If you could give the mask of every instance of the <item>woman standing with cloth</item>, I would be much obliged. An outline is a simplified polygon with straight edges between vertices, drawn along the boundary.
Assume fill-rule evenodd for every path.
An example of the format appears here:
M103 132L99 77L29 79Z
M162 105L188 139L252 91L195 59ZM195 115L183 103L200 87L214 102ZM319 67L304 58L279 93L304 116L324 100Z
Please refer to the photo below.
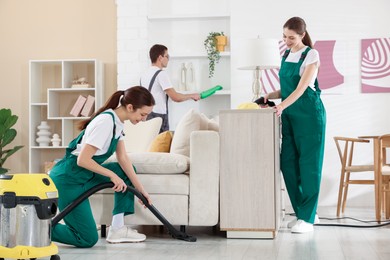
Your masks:
M282 102L275 107L277 115L281 116L282 130L281 168L291 203L297 218L288 224L292 233L304 233L313 231L313 223L320 223L316 213L320 188L324 151L326 112L320 97L321 90L318 85L317 78L320 62L318 52L312 48L312 43L306 28L306 22L301 17L292 17L283 25L283 38L287 48L283 56L279 76L281 89L266 95L264 100L281 98Z
M108 243L139 242L146 240L146 236L124 225L124 215L134 214L134 195L126 190L128 185L132 185L145 196L149 203L151 203L149 195L144 189L137 176L134 168L126 153L123 138L124 121L128 120L133 124L144 121L151 112L155 102L153 97L148 90L142 87L136 86L123 91L117 91L109 99L104 106L88 119L80 123L81 133L69 144L64 158L56 164L50 172L50 176L57 188L59 193L58 206L61 211L83 193L98 184L110 182L114 183L114 204L112 224L109 230L107 238ZM64 219L65 224L57 224L52 231L52 240L58 242L84 248L94 246L98 240L98 234L95 221L93 217L89 201L85 200L68 214ZM104 163L115 151L118 162Z

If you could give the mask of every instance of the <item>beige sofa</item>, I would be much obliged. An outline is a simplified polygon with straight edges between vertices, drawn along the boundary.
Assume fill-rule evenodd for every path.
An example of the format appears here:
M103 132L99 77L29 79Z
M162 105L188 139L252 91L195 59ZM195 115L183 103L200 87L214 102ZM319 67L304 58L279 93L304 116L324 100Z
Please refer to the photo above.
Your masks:
M137 169L138 177L152 198L153 204L165 217L171 224L183 226L213 226L217 224L219 219L219 135L217 131L205 130L210 128L209 121L194 111L189 111L178 125L172 140L171 151L167 153L159 153L145 152L158 132L161 122L149 121L141 123L135 126L130 124L125 126L125 141L129 157ZM110 225L112 217L111 213L113 206L113 193L111 189L107 189L91 196L90 201L97 224L104 225ZM143 208L136 199L135 215L125 216L125 224L132 225L163 225L148 209ZM115 161L116 157L111 157L109 161Z

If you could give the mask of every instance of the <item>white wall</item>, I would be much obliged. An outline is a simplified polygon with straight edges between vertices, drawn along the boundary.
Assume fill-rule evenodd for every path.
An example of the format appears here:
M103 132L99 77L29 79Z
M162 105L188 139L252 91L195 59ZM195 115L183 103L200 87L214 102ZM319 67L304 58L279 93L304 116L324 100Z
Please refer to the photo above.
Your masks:
M148 42L147 37L147 0L117 0L117 15L118 19L117 24L117 44L118 80L117 78L118 85L118 89L126 89L129 87L139 83L140 73L148 66L149 62L148 56L146 54L149 48L147 45Z
M264 1L252 0L232 0L226 4L230 5L231 21L230 36L231 62L232 108L236 107L238 103L251 101L252 96L250 87L251 83L251 72L237 70L237 58L234 54L239 52L240 40L262 36L282 40L282 26L287 19L293 16L300 16L304 18L313 41L324 40L337 40L335 51L342 55L345 60L339 69L345 81L339 94L324 94L322 98L327 111L327 134L322 187L319 206L335 205L337 198L337 193L339 178L339 162L336 149L332 137L338 135L352 136L381 134L390 132L390 120L388 114L390 107L390 94L361 94L360 87L360 40L377 37L390 37L388 28L390 4L389 0L377 0L370 2L358 0L350 0L307 1L303 0L289 1L269 1L264 5ZM132 84L138 84L139 74L148 64L148 60L143 53L147 53L147 22L146 18L147 8L147 0L118 0L118 82L119 88L127 87ZM366 205L372 207L374 201L373 188L369 186L365 187L351 187L348 201L349 205ZM372 163L372 146L368 145L359 149L356 155L356 160L365 163ZM190 12L191 4L195 1L183 0L179 2L189 4L180 6L184 13ZM164 0L168 5L174 1Z

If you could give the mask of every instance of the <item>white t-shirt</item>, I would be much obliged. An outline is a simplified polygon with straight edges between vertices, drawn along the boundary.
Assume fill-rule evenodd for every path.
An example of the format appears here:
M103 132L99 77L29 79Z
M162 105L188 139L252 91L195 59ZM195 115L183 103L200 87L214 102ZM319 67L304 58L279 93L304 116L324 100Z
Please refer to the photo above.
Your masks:
M165 91L166 90L173 87L168 75L167 71L162 70L158 75L156 78L152 88L151 92L155 100L156 104L153 109L153 112L162 114L166 114L167 113L166 109L166 105L167 97ZM148 89L151 80L156 71L160 70L161 69L156 66L151 66L141 77L141 78L140 82L142 86Z
M110 114L103 113L97 116L89 123L85 130L85 132L80 144L78 144L76 149L71 153L78 156L80 152L82 147L86 143L98 148L95 155L100 155L105 154L108 150L110 146L112 138L113 132L114 123ZM115 139L119 137L121 141L123 139L122 132L123 134L124 123L120 121L119 117L116 114L111 108L103 112L110 112L114 115L116 127Z
M317 68L310 82L309 87L310 87L314 90L316 89L315 88L314 84L318 74L318 69L320 65L320 62L318 50L312 49L307 53L307 55L302 64L300 68L300 72L299 73L301 77L307 65L309 65L317 62ZM302 53L307 49L307 45L306 47L294 53L290 51L289 55L286 59L287 62L298 63L300 58L301 58Z

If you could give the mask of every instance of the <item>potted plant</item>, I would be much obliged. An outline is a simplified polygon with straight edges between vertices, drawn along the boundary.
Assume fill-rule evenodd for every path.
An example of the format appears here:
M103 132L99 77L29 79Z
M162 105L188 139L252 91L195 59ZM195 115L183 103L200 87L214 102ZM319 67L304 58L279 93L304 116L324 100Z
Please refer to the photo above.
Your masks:
M7 173L9 169L3 168L3 166L6 160L13 154L23 147L24 146L16 146L11 149L5 149L5 145L6 146L13 141L17 133L17 131L11 127L17 122L19 116L13 115L10 109L4 109L4 108L0 110L0 174L2 174Z
M209 61L209 78L213 77L216 63L218 63L220 58L220 52L217 48L217 37L220 36L224 36L226 42L226 37L223 32L210 32L204 42L204 46L206 50Z

